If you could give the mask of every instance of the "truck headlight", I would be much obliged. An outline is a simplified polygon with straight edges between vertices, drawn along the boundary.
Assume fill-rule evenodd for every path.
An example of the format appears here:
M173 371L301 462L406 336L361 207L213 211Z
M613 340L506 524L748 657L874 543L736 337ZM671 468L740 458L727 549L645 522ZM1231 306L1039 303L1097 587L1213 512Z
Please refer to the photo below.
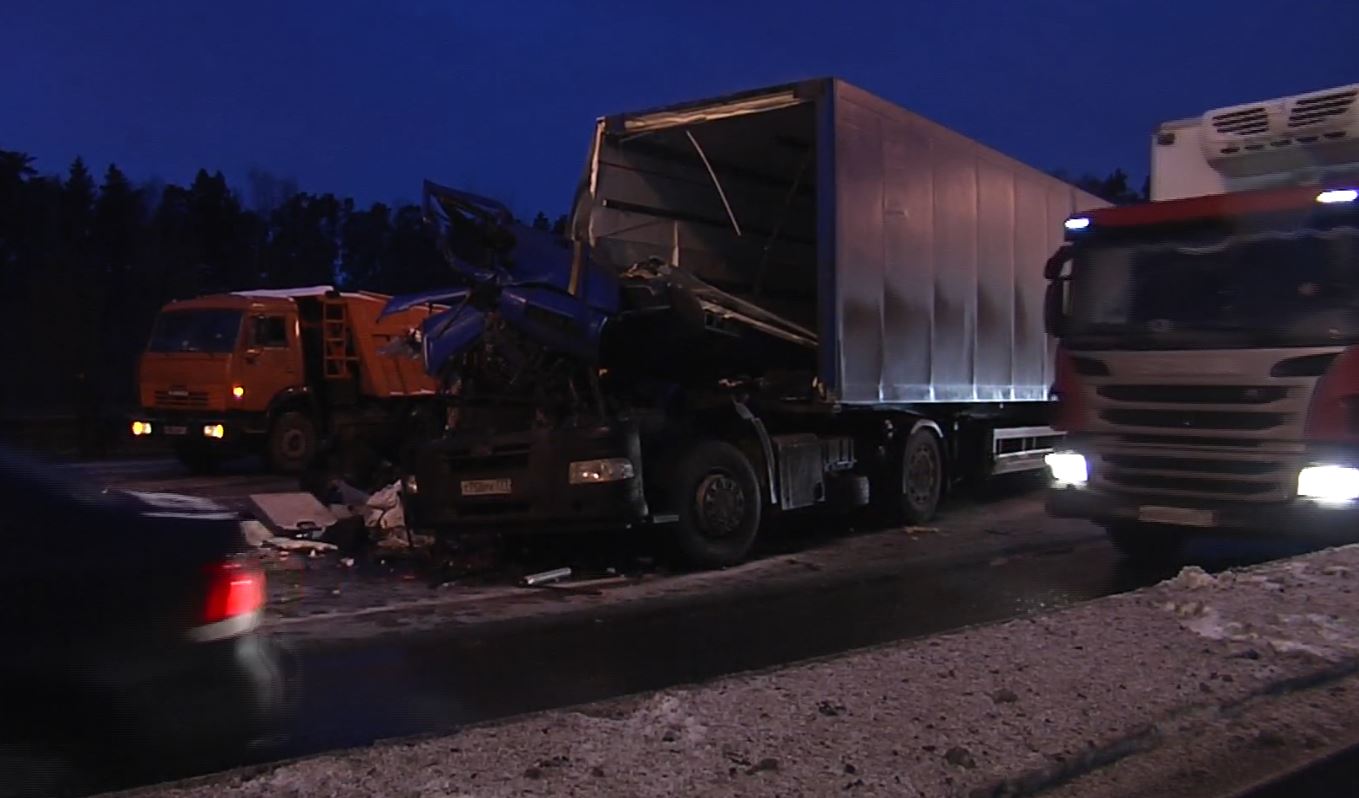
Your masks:
M1054 482L1057 486L1080 486L1085 484L1088 478L1087 460L1083 455L1073 452L1053 452L1046 455L1044 460L1050 471Z
M1331 465L1315 465L1302 468L1298 478L1298 496L1328 503L1342 503L1359 499L1359 468Z
M205 425L203 428L203 435L210 438L219 439L224 438L225 430L223 424L214 424L212 425Z
M635 470L631 461L626 458L610 458L593 460L577 461L569 463L569 483L573 485L615 482L630 479L635 475Z
M151 435L153 431L152 423L148 421L134 421L131 425L131 431L133 436L144 436Z

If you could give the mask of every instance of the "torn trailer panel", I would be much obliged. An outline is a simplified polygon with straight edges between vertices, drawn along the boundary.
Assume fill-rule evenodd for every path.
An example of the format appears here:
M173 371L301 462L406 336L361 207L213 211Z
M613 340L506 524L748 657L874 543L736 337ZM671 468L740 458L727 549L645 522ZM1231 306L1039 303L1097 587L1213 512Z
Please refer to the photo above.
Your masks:
M816 332L820 349L815 373L833 401L859 405L1046 401L1052 380L1052 347L1043 330L1041 265L1060 242L1061 221L1075 210L1103 206L1103 201L841 80L825 79L601 119L571 225L590 244L594 259L617 268L658 257L715 287Z

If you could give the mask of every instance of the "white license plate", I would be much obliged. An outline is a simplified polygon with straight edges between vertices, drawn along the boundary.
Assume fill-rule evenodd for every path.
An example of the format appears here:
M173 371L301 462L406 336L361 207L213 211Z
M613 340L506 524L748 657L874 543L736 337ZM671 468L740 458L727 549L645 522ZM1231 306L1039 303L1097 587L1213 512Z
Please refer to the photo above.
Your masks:
M512 493L512 480L508 478L494 479L466 480L462 481L460 486L462 496L475 496L506 495Z
M165 435L174 435L178 436L187 435L187 427L183 426L165 426Z
M1174 525L1200 527L1216 527L1216 520L1214 511L1200 509L1157 506L1144 506L1139 507L1138 520L1144 522Z

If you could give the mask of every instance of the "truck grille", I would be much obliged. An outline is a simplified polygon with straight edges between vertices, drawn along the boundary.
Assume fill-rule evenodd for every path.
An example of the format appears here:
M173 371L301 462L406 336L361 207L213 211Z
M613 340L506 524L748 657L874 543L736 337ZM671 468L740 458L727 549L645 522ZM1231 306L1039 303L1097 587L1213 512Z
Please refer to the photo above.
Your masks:
M1092 478L1097 484L1123 492L1153 497L1157 495L1224 501L1281 501L1291 497L1301 454L1285 452L1222 451L1183 442L1171 450L1168 445L1129 447L1096 446L1096 455L1091 465Z
M1282 413L1250 412L1120 409L1108 409L1101 412L1101 417L1112 424L1146 428L1169 428L1199 431L1256 431L1272 429L1281 425L1286 417Z
M1207 504L1287 501L1295 495L1297 474L1305 456L1303 427L1316 376L1278 369L1279 364L1333 353L1333 348L1320 349L1238 350L1222 352L1080 353L1101 364L1099 371L1084 376L1084 393L1090 411L1089 468L1092 487L1131 496L1149 502Z
M461 447L448 449L445 454L446 461L454 473L470 473L481 470L516 469L527 468L530 459L531 445L525 443L482 448L478 447Z
M1289 393L1286 386L1272 386L1162 385L1106 385L1098 388L1097 393L1102 397L1122 402L1193 404L1264 404L1285 399Z
M154 395L155 405L159 407L177 409L194 409L207 407L209 400L208 393L203 391L189 391L185 392L164 390L157 390Z

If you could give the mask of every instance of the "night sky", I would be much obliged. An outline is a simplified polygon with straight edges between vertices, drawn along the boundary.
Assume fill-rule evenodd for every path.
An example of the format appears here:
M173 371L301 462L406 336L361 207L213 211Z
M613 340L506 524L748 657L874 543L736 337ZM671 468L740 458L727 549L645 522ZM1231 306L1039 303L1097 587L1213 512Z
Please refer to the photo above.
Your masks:
M412 199L425 176L503 198L521 213L564 213L581 170L595 117L807 77L837 75L1039 167L1104 173L1120 165L1140 180L1147 170L1147 134L1159 122L1221 106L1359 81L1359 4L1352 0L1129 1L977 0L850 2L707 0L662 3L591 0L391 0L387 2L284 0L83 2L4 0L0 5L0 147L34 154L41 172L58 172L79 152L98 174L113 160L136 180L188 181L199 166L223 170L240 189L251 166L296 179L303 189L353 195L362 202Z

